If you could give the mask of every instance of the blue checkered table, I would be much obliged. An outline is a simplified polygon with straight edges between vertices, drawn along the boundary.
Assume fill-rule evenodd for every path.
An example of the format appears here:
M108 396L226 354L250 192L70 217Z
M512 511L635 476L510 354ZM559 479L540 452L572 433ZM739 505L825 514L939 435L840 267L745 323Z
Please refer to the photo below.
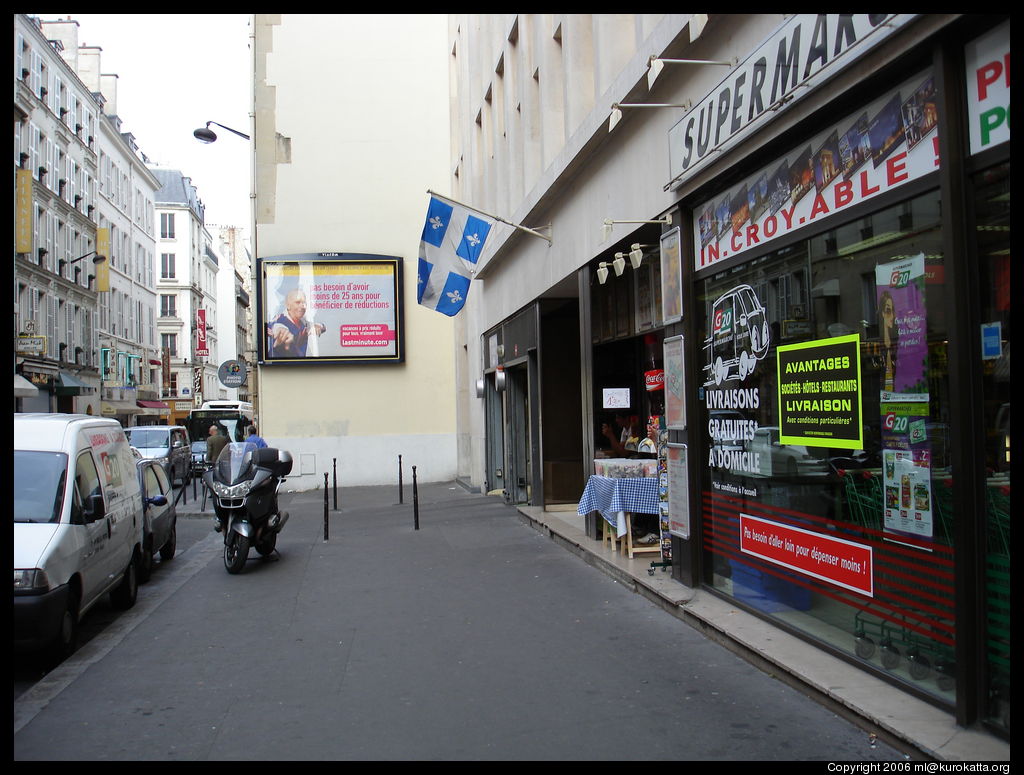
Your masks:
M591 475L578 505L577 514L584 516L592 511L598 511L607 522L616 528L617 535L621 537L626 533L626 521L624 517L626 513L659 514L660 503L657 478L613 478Z

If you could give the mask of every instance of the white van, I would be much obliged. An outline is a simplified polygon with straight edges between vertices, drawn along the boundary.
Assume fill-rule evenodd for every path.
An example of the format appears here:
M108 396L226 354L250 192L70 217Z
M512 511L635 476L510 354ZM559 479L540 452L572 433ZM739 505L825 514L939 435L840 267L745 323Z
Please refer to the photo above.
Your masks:
M135 604L138 586L137 565L141 550L142 501L134 457L119 422L87 415L15 413L14 420L14 640L16 649L47 649L57 659L69 655L76 647L80 617L108 592L115 607L126 609Z

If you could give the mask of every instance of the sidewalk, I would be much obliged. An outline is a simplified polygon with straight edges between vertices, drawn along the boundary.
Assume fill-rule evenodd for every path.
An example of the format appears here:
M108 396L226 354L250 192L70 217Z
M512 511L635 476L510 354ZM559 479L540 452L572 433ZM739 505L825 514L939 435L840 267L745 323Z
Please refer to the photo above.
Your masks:
M986 732L957 726L952 715L891 685L795 637L705 591L685 586L660 569L651 570L651 555L630 559L597 540L586 537L583 517L576 514L576 509L546 511L540 507L518 506L522 519L586 562L599 569L771 674L812 696L842 715L863 719L931 758L946 761L1010 761L1010 744Z
M629 559L585 535L584 518L576 514L575 506L561 507L569 510L546 511L540 507L518 506L518 518L572 554L673 615L771 675L821 702L833 711L865 726L880 729L890 742L915 749L925 756L942 761L1010 761L1010 745L985 731L957 727L951 714L917 698L795 637L705 591L688 587L671 578L671 570L651 569L651 555ZM320 515L323 502L322 490L282 493L293 511ZM194 499L190 490L188 503L178 503L179 514L199 516L202 501ZM470 492L458 484L460 502L472 497L491 505L498 499ZM338 492L345 511L352 504L343 488ZM412 506L411 487L405 487L405 505ZM211 505L203 513L212 515Z

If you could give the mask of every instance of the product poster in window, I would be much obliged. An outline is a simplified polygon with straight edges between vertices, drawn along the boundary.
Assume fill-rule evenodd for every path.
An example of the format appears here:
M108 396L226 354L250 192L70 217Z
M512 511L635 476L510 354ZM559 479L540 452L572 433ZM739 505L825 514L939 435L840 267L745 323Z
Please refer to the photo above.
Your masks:
M667 429L686 430L685 395L685 378L683 370L683 336L677 336L666 339L663 344L663 357L665 381L665 412Z
M926 334L925 279L925 261L923 253L907 259L879 265L876 269L876 303L879 337L879 351L877 357L881 374L881 401L912 401L925 402L929 400L927 380L928 366L928 350Z
M290 363L401 362L404 358L402 302L402 258L362 254L322 253L281 256L259 259L258 313L261 319L260 355L264 363Z
M862 398L860 358L860 334L778 346L777 357L780 442L785 445L789 444L859 450L863 448Z
M682 274L680 244L680 229L677 227L663 234L660 240L662 301L662 321L666 324L680 320L683 314L682 293Z
M919 255L879 265L875 274L878 323L878 343L875 357L880 375L880 403L883 458L883 511L884 529L891 537L908 536L933 539L935 510L932 482L934 461L928 421L929 415L927 323L925 291L925 256Z

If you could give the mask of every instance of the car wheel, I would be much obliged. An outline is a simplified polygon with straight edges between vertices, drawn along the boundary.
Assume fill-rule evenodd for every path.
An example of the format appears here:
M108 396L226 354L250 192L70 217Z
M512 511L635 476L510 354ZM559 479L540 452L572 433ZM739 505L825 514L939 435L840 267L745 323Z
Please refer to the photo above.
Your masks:
M78 598L73 589L69 591L66 605L58 632L46 655L48 661L55 665L59 663L74 653L78 646L79 632Z
M112 606L121 610L128 610L136 603L138 588L138 555L134 553L125 570L121 583L110 593Z
M159 550L162 561L168 561L173 558L176 550L176 522L172 524L170 534L167 541L165 543Z
M143 546L142 553L139 559L138 568L138 579L139 583L145 583L149 581L151 577L153 568L153 559L152 534L145 539Z

